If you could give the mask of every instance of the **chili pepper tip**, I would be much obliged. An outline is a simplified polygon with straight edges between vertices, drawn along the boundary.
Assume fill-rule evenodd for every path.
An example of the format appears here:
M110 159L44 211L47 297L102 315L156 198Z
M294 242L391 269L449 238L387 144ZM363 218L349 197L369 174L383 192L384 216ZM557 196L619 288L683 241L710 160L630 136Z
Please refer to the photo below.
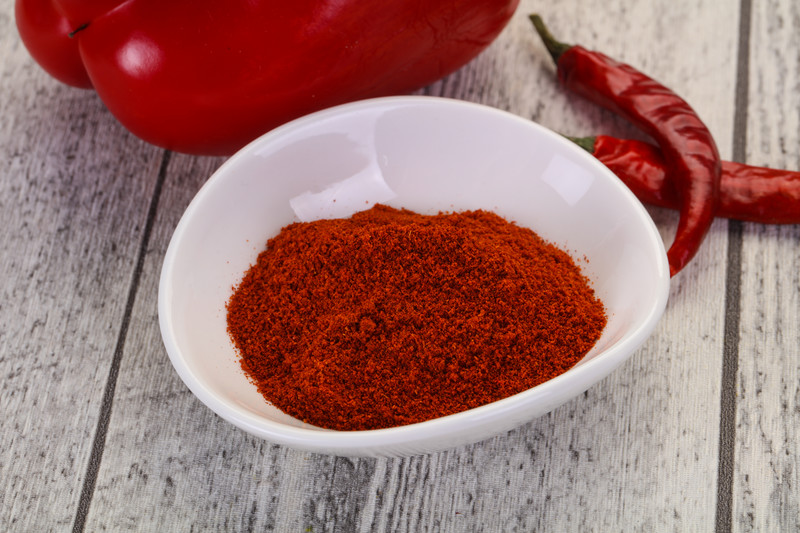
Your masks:
M544 23L541 17L537 14L530 14L529 18L533 24L537 32L542 39L546 47L556 63L557 63L561 55L573 46L571 45L560 42L554 38Z

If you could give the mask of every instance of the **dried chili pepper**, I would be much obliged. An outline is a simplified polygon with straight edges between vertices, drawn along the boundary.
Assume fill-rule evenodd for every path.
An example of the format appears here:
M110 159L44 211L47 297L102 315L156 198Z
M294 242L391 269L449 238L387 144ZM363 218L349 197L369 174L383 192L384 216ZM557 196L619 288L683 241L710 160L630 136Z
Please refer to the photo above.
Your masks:
M476 407L526 390L570 369L595 344L607 322L604 307L569 255L530 231L485 210L427 216L379 205L349 218L290 224L271 240L233 293L227 305L228 330L240 353L242 366L267 400L284 412L318 426L342 430L373 429L419 422Z
M562 43L553 38L538 15L531 15L530 18L556 63L558 76L564 86L582 96L625 118L652 137L660 148L681 200L679 222L674 240L667 252L672 276L688 263L698 250L713 220L718 206L721 163L716 145L709 130L689 104L670 89L630 66L619 62L601 53Z
M736 162L722 161L720 192L720 204L716 216L766 224L800 224L800 172L754 166ZM601 135L596 137L572 138L575 142L591 153L621 179L642 202L658 206L679 209L680 199L660 151L654 144L638 140L623 139Z

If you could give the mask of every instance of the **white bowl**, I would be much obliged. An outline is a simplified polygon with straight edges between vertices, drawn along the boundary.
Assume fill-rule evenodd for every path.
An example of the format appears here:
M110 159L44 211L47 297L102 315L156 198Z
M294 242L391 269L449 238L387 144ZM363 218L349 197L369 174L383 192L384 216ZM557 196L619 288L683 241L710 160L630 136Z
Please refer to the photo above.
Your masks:
M325 110L291 122L255 140L221 166L196 195L177 226L164 260L159 289L160 329L172 364L191 391L214 412L243 430L273 442L310 451L351 456L394 456L424 453L478 441L513 428L551 410L589 388L629 357L646 340L666 307L670 276L663 243L647 212L623 184L595 158L557 134L527 120L497 109L450 99L414 96L372 99ZM609 321L599 342L574 368L552 380L511 397L472 410L412 425L369 431L334 431L312 427L284 414L266 402L244 375L226 330L226 303L239 280L271 237L292 221L345 216L380 203L426 213L483 208L530 228L575 256L607 309Z

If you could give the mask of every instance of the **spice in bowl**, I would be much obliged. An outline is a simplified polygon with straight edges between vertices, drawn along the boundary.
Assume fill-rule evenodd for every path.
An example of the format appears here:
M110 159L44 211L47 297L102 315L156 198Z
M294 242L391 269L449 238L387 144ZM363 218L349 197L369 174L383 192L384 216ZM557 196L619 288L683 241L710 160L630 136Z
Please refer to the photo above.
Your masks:
M289 224L273 237L238 284L227 304L227 329L240 356L242 368L267 401L289 415L319 427L338 430L366 430L405 425L453 414L509 397L560 375L576 364L599 339L607 320L604 306L570 255L529 230L486 210L429 215L379 205L348 218Z

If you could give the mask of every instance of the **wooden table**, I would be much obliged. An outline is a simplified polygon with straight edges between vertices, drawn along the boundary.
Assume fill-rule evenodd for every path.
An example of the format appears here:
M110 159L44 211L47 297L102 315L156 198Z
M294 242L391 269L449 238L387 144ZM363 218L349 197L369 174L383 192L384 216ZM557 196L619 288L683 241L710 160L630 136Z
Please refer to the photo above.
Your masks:
M176 223L193 195L224 159L171 153L140 141L120 127L93 92L69 88L51 79L30 59L14 28L12 0L3 0L0 21L0 267L0 417L0 531L436 531L797 531L800 526L800 229L716 220L698 257L673 280L668 309L651 338L623 367L570 403L511 432L471 446L406 459L354 459L305 453L253 438L214 415L190 393L169 364L157 323L157 286L164 253ZM490 49L456 73L420 92L486 103L571 135L638 135L627 124L564 92L556 84L551 60L526 16L539 9L556 36L603 51L649 73L684 96L712 129L724 158L777 167L800 169L800 4L795 0L679 0L523 1L511 23ZM674 211L649 209L667 244L678 222Z

